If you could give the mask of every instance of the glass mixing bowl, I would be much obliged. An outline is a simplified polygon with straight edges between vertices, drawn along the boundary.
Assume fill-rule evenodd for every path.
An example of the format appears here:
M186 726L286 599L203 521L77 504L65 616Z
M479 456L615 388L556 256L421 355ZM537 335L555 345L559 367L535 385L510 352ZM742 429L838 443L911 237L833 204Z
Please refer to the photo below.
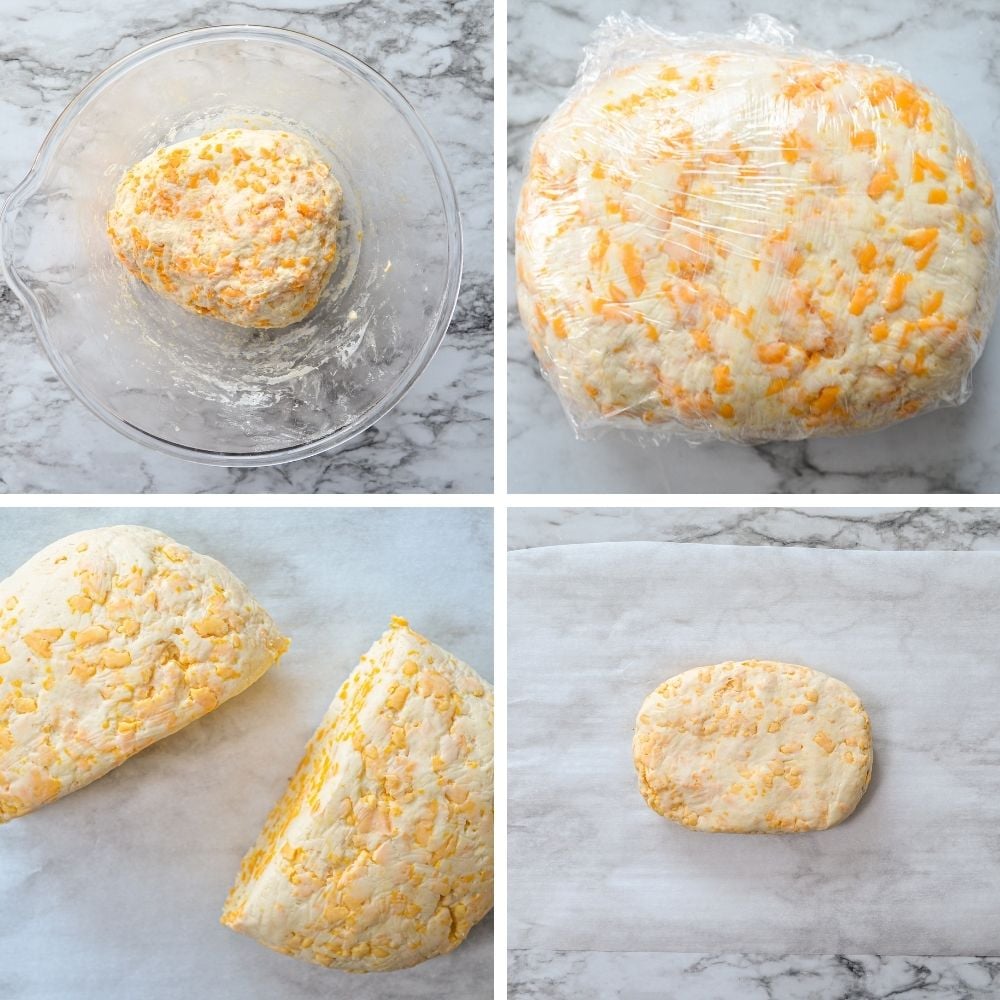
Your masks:
M0 226L5 277L26 307L55 370L94 413L128 437L178 457L231 467L274 464L313 455L343 443L377 421L400 399L432 357L454 313L461 272L461 228L456 196L440 152L405 97L371 68L335 46L305 35L266 27L238 26L191 30L149 44L114 64L88 84L55 122L25 180L5 199ZM338 237L339 264L315 311L297 324L280 330L246 330L187 312L130 275L112 254L105 219L123 170L155 149L220 127L279 128L305 135L322 154L344 189L344 222Z

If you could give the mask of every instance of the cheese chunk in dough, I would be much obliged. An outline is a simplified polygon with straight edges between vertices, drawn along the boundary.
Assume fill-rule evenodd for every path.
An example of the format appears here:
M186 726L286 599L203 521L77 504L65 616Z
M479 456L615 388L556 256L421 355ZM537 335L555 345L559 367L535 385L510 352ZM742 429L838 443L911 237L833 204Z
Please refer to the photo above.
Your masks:
M272 130L225 129L162 148L129 168L119 183L107 227L116 255L129 271L159 293L191 311L243 327L272 328L287 326L305 317L317 303L336 266L338 226L343 190L313 146L300 136Z
M762 51L702 52L684 49L611 71L581 84L536 136L523 188L517 225L518 299L522 318L542 367L577 427L666 428L749 442L844 434L878 428L944 403L962 402L967 375L982 351L997 300L1000 229L988 170L968 137L937 96L886 68L817 57L815 61Z
M632 750L642 793L650 807L668 819L703 832L774 833L822 830L841 822L852 813L868 787L873 766L869 719L857 695L845 683L802 665L752 660L696 668L669 679L646 698L638 715Z
M390 630L375 643L341 687L307 750L283 798L275 806L254 848L246 856L224 908L222 922L280 952L354 973L402 969L455 949L493 904L493 689L475 671L409 628L403 619L394 619Z
M0 584L0 822L10 820L88 784L159 739L182 728L248 687L278 660L289 644L231 571L213 559L194 552L161 533L145 527L119 526L78 532L46 547Z

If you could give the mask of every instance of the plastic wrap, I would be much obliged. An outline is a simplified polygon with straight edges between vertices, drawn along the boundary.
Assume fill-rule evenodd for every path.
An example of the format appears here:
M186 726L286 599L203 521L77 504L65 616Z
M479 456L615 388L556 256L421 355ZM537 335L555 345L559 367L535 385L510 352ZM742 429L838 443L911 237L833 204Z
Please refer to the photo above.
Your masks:
M755 442L852 433L878 428L938 406L963 403L970 393L969 373L983 350L1000 288L1000 225L988 171L974 146L942 102L895 66L796 47L790 30L760 15L739 35L672 36L624 14L602 23L569 95L534 138L517 219L518 302L534 351L580 437L604 428L636 428L645 439L680 435Z

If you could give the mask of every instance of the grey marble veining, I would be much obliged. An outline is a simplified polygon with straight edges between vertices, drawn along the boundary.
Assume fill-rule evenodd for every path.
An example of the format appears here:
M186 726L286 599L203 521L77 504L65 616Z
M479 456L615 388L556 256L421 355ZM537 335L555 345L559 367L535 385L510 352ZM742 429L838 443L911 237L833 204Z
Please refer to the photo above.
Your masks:
M243 857L293 774L305 746L342 681L396 613L492 680L492 514L487 509L362 510L318 508L148 508L0 508L0 579L41 548L75 530L124 523L149 525L224 563L243 581L293 643L281 662L240 695L68 796L0 827L0 997L9 1000L305 1000L322 997L358 1000L488 1000L493 994L492 915L483 920L454 952L405 971L354 976L283 956L219 924L220 910ZM443 550L462 572L441 572Z
M602 541L664 541L721 544L795 546L884 550L1000 550L1000 511L993 508L702 508L512 508L508 514L508 547L512 550L537 546Z
M975 372L973 397L965 406L930 413L890 429L857 437L745 447L712 442L694 447L681 440L644 448L612 433L595 441L577 442L553 393L541 378L513 303L512 242L509 248L509 487L512 492L648 492L915 493L992 492L1000 490L1000 404L994 388L1000 380L1000 348L991 342ZM952 5L926 0L896 0L891 4L854 0L831 4L793 0L774 0L762 9L799 29L799 41L811 47L865 53L901 64L943 98L978 144L996 178L1000 177L1000 154L993 137L1000 112L1000 72L995 53L1000 24L1000 7L992 0L962 0ZM508 205L512 223L524 164L534 130L565 96L594 27L604 16L624 10L681 33L739 30L763 6L753 0L708 0L693 5L676 0L586 0L572 5L546 0L512 0L509 7Z
M736 1000L984 1000L993 1000L1000 992L1000 960L984 958L937 959L859 955L817 956L702 955L651 953L599 953L585 958L573 952L513 952L509 966L509 996L521 1000Z
M994 957L754 954L710 953L557 951L535 948L512 950L508 956L509 996L518 1000L754 1000L889 1000L892 996L938 1000L990 1000L1000 995L1000 959ZM641 509L513 508L508 514L508 544L511 549L601 541L657 541L884 550L1000 550L1000 514L992 508L876 509L786 508L768 509L718 508Z
M93 75L143 44L179 31L216 24L253 23L301 31L334 43L374 66L414 104L443 153L458 192L465 236L465 272L456 315L439 352L402 401L386 417L340 451L275 468L232 470L204 467L159 455L116 434L80 405L53 372L17 299L0 281L0 492L395 492L489 492L492 482L492 170L493 14L489 0L461 0L448 4L422 0L245 3L232 0L210 3L173 0L152 6L100 1L81 5L71 0L7 0L0 57L0 195L10 190L26 173L46 133L64 106Z

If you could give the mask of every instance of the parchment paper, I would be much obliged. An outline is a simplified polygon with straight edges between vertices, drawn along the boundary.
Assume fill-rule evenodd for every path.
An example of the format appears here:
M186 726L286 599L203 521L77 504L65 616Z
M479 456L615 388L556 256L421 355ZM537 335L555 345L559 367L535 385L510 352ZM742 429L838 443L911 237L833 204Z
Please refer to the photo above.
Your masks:
M1000 941L1000 652L1000 557L995 553L895 553L635 543L613 543L530 549L509 556L509 946L513 949L791 953L996 954ZM645 695L665 679L690 667L747 657L803 663L845 680L860 694L872 720L875 760L872 786L854 815L837 828L812 834L744 836L694 833L656 815L639 795L630 749L635 717Z
M492 918L486 918L454 953L392 974L350 975L280 955L218 923L221 907L243 858L300 760L304 747L344 678L396 614L492 679L492 513L484 510L182 509L0 510L0 577L6 576L39 548L75 530L109 524L144 523L224 562L243 580L293 642L288 654L256 684L202 719L159 742L87 787L0 828L0 998L6 1000L296 1000L309 997L393 1000L458 996L482 1000L492 997Z

